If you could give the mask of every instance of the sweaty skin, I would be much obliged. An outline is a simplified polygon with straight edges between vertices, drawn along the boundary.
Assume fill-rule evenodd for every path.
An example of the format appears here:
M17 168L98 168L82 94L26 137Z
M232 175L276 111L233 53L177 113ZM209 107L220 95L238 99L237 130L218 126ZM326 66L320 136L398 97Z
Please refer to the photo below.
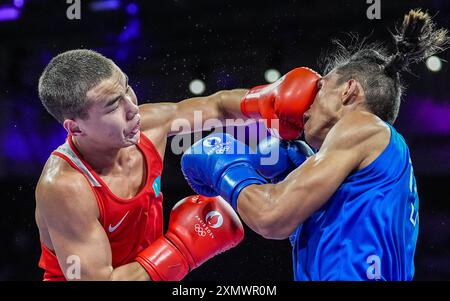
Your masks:
M377 158L389 143L390 135L390 129L380 118L369 112L365 106L365 96L361 85L356 80L350 80L340 85L337 84L338 75L333 71L318 82L319 91L311 107L304 115L306 140L310 145L319 150L316 154L310 157L300 166L288 175L285 180L276 184L251 185L243 189L238 198L238 211L244 222L252 229L266 238L275 239L285 239L302 223L317 210L325 204L350 173L361 169L367 166Z
M221 91L209 96L187 99L178 103L164 103L146 104L139 106L134 91L128 84L128 78L116 65L113 75L88 91L87 97L90 101L87 119L66 119L63 124L67 132L71 134L78 150L115 195L125 199L133 198L145 185L145 167L142 153L136 147L141 132L150 139L163 160L168 136L176 134L170 130L172 122L177 119L186 119L194 130L194 111L201 111L203 120L214 118L221 120L232 118L246 119L240 112L240 100L248 90L241 89ZM72 254L79 256L81 265L81 280L150 280L148 274L139 263L133 262L116 268L112 267L111 247L106 234L99 220L99 209L94 195L84 176L71 167L67 162L56 156L50 156L45 165L36 188L36 210L35 215L41 240L45 246L56 253L62 272L66 273L69 266L65 259Z

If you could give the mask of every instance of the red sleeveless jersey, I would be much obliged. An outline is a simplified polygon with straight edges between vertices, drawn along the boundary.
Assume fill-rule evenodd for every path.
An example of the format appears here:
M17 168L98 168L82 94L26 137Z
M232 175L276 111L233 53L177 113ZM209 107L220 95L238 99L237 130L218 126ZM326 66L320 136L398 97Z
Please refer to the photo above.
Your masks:
M102 180L82 157L73 144L70 134L65 143L56 149L52 154L65 160L75 169L84 175L95 195L100 214L99 220L108 236L112 252L112 266L115 268L133 261L138 253L147 247L154 241L163 234L163 221L162 204L163 196L160 190L161 186L160 182L163 165L161 158L153 144L145 135L141 134L140 141L137 145L138 149L142 152L146 166L146 177L145 184L139 193L131 199L123 199L113 194ZM65 280L54 251L50 250L41 242L42 252L38 266L44 269L44 280Z

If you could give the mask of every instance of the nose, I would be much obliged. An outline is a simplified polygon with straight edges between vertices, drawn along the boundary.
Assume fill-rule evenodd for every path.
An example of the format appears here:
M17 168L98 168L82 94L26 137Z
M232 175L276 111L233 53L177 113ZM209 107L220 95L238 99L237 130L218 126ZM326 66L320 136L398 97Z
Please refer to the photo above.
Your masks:
M134 101L132 97L128 95L125 96L126 104L126 114L127 120L131 120L138 114L139 110L139 108L136 101Z

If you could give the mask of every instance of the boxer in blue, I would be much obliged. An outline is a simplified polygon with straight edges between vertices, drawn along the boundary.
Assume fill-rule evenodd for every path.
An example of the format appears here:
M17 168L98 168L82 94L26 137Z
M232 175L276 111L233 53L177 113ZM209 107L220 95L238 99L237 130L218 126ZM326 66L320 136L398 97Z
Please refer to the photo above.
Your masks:
M446 30L436 28L429 15L419 10L412 10L405 17L402 25L395 36L396 52L391 54L379 46L363 46L350 53L345 49L340 52L324 77L318 81L318 91L310 108L303 115L305 141L318 151L314 153L308 150L305 144L295 141L284 143L264 142L263 149L279 148L279 159L274 166L261 165L261 153L251 154L247 146L226 134L213 134L198 142L185 152L182 159L182 170L191 187L198 193L209 195L221 195L235 208L245 223L256 232L269 239L290 239L293 246L294 280L412 280L414 275L414 257L419 225L419 202L415 178L408 147L403 138L394 128L404 90L400 78L401 72L408 70L408 66L444 49L449 43Z

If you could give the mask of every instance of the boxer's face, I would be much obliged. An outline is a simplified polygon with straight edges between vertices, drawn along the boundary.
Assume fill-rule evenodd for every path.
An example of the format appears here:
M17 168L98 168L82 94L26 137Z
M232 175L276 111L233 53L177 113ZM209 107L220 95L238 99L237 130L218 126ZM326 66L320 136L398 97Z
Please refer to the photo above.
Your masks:
M140 135L139 127L140 125L140 116L135 93L129 85L127 76L116 66L112 76L88 91L87 96L91 104L89 111L89 116L87 120L78 120L81 129L86 137L93 142L99 143L106 148L123 148L138 143Z
M318 82L318 92L309 110L304 115L305 124L304 129L305 138L308 143L315 148L319 149L329 131L339 119L341 115L342 104L341 97L342 89L346 85L337 85L337 81L339 77L336 73L332 71L324 77Z

